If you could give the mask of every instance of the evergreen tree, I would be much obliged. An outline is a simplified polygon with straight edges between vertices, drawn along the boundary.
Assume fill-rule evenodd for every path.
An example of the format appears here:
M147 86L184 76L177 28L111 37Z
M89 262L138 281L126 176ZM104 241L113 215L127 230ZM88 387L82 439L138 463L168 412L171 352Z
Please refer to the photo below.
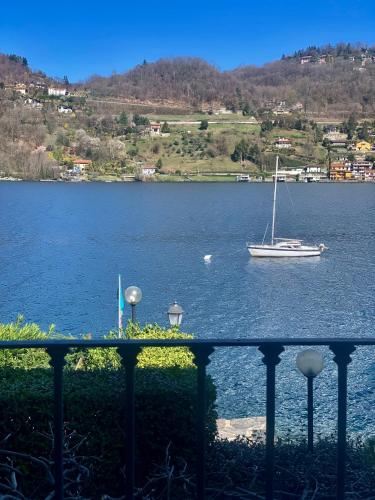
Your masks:
M156 163L155 166L157 171L159 172L163 166L163 163L161 158L159 158Z
M207 120L202 120L199 127L199 130L207 130L209 125Z
M351 114L348 120L343 123L343 127L342 128L344 132L348 134L348 139L352 139L355 133L357 126L357 122L355 117L354 114Z
M248 142L244 139L240 139L242 140L240 142L236 144L235 148L231 156L232 161L237 162L239 161L242 162L247 159L248 159L249 153L249 146Z
M162 124L161 129L161 133L170 133L170 129L168 124L166 121Z
M245 103L242 108L242 112L243 116L249 116L253 114L249 103Z
M126 112L124 110L119 116L118 121L119 125L126 127L128 124L128 117Z
M273 122L270 120L266 120L261 123L261 131L264 132L271 131L273 128Z
M367 122L364 122L361 128L358 133L358 138L361 140L365 141L369 141L369 135L368 126Z
M145 126L150 124L149 120L147 117L139 115L140 114L135 114L133 117L133 119L135 126Z

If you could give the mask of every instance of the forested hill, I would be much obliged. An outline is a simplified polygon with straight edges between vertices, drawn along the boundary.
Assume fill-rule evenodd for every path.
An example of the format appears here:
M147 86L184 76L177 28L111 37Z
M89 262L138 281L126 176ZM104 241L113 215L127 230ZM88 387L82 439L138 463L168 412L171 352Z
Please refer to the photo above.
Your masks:
M320 54L315 48L260 67L246 66L230 71L222 72L202 60L195 58L162 59L154 63L144 63L125 73L113 75L107 78L101 77L93 77L85 83L95 95L130 98L141 101L149 101L168 100L197 109L218 105L237 110L246 107L255 110L266 106L270 102L286 101L290 106L300 101L307 111L331 115L337 113L349 113L353 112L371 114L375 113L375 50L362 51L353 55Z
M298 51L294 54L260 67L252 66L245 66L229 71L222 71L198 58L184 58L162 59L152 63L145 62L122 74L115 74L109 77L94 76L79 85L73 86L83 88L94 97L105 97L120 98L129 102L160 103L193 111L200 110L208 111L220 107L254 113L263 108L273 108L282 101L289 107L298 104L299 108L308 112L331 117L347 115L354 112L360 115L373 116L375 112L375 47L353 46L349 44L339 44L335 46L311 47ZM32 72L29 68L26 59L20 56L0 54L0 86L15 83L42 83L47 84L54 81L41 72Z
M29 68L27 58L13 54L8 55L4 54L0 54L0 85L14 84L19 83L27 84L34 83L47 84L53 81L53 79L48 77L41 71L34 72Z

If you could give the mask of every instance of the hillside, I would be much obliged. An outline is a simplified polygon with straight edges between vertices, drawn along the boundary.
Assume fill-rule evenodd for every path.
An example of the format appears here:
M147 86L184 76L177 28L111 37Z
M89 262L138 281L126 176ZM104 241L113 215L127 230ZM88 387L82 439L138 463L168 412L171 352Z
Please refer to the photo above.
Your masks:
M273 168L275 155L279 154L282 166L286 168L310 165L314 168L326 168L333 162L347 160L373 163L375 156L374 88L375 58L373 49L353 49L353 53L341 53L337 47L331 51L311 48L262 67L246 66L225 73L197 58L180 58L143 64L123 74L109 77L94 77L82 84L70 85L67 80L59 82L31 70L23 57L0 56L0 178L44 179L49 178L75 179L117 180L141 176L144 168L153 167L160 173L158 180L169 180L171 175L180 180L202 179L213 174L224 175L242 173L266 177ZM357 151L357 141L363 141L363 150Z
M366 47L359 45L339 44L335 46L311 47L298 51L294 54L260 67L252 66L243 66L230 71L222 71L198 58L184 58L162 59L152 63L146 61L125 73L113 75L109 77L93 76L83 83L74 87L87 90L95 98L116 99L135 104L163 105L191 111L207 111L225 107L234 111L244 110L246 114L255 114L258 110L271 109L279 103L284 101L288 107L298 104L302 104L302 109L313 117L320 116L343 118L354 112L362 116L372 117L375 112L375 47ZM28 83L47 84L54 81L41 72L34 72L29 69L26 59L19 56L0 54L0 86L15 83Z
M131 99L141 102L164 102L171 101L194 110L206 110L223 105L230 109L236 110L247 109L253 112L263 107L267 108L280 101L284 101L289 105L301 102L305 111L316 115L341 117L353 112L370 117L375 111L375 87L373 83L375 75L375 49L345 45L345 50L339 45L319 48L314 47L300 51L293 55L260 67L246 66L230 71L222 72L202 60L195 58L162 59L154 63L144 63L127 72L109 77L92 77L85 84L95 96L107 96Z
M32 83L47 84L53 81L53 79L48 77L41 71L33 71L29 68L28 63L26 58L12 54L10 55L0 54L0 85L9 85L17 83L28 84Z

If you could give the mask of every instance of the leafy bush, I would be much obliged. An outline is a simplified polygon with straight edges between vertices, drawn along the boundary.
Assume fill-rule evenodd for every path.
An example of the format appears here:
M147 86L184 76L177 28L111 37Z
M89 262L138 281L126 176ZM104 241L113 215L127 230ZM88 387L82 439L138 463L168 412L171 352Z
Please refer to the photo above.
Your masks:
M335 498L336 482L336 458L337 448L335 435L317 439L313 454L307 452L307 443L304 439L290 440L287 435L284 439L277 439L275 445L275 474L274 493L276 499L305 499L326 500ZM266 480L265 459L265 444L263 438L253 441L243 437L231 442L224 440L218 441L210 450L207 467L209 472L208 484L213 498L264 498ZM364 441L359 438L353 439L349 438L347 445L347 463L346 492L347 498L371 499L375 490L375 478L373 440Z
M94 479L85 492L89 497L98 497L100 493L119 494L121 487L121 475L120 468L126 442L123 425L125 412L125 374L121 366L119 355L114 348L77 350L67 355L67 365L64 372L64 396L66 432L86 436L79 453L88 459L87 466L92 470ZM165 451L169 445L172 462L182 457L191 464L195 462L196 372L191 352L186 348L146 348L139 354L135 388L137 468L138 481L141 485L155 465L163 462ZM8 448L37 456L47 456L50 451L45 442L40 439L40 433L47 433L53 418L52 370L48 366L49 357L44 351L20 349L16 351L1 351L0 368L0 426L4 435L11 434L7 444ZM24 325L20 320L10 325L0 325L0 340L53 338L56 334L52 328L48 333L42 332L37 325ZM142 329L137 325L128 325L127 336L134 338L192 338L175 329L164 330L156 325L149 325ZM207 390L208 410L208 438L211 442L216 435L215 389L210 379ZM32 483L36 480L30 474L27 480ZM114 338L114 331L107 338Z

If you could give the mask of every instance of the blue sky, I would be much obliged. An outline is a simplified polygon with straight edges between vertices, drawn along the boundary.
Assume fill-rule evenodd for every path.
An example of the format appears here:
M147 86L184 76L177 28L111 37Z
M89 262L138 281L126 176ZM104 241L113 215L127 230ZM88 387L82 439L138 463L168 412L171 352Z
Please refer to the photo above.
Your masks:
M192 0L185 2L180 0L96 1L65 0L61 2L52 0L34 2L19 0L15 3L3 0L0 12L0 52L15 53L26 57L32 69L40 69L52 76L68 76L71 81L77 81L94 74L108 75L115 71L122 72L145 60L152 61L162 57L185 56L199 56L223 70L246 64L260 64L280 58L283 53L287 54L305 46L345 41L375 44L375 10L373 0L264 0L260 1L246 0Z

